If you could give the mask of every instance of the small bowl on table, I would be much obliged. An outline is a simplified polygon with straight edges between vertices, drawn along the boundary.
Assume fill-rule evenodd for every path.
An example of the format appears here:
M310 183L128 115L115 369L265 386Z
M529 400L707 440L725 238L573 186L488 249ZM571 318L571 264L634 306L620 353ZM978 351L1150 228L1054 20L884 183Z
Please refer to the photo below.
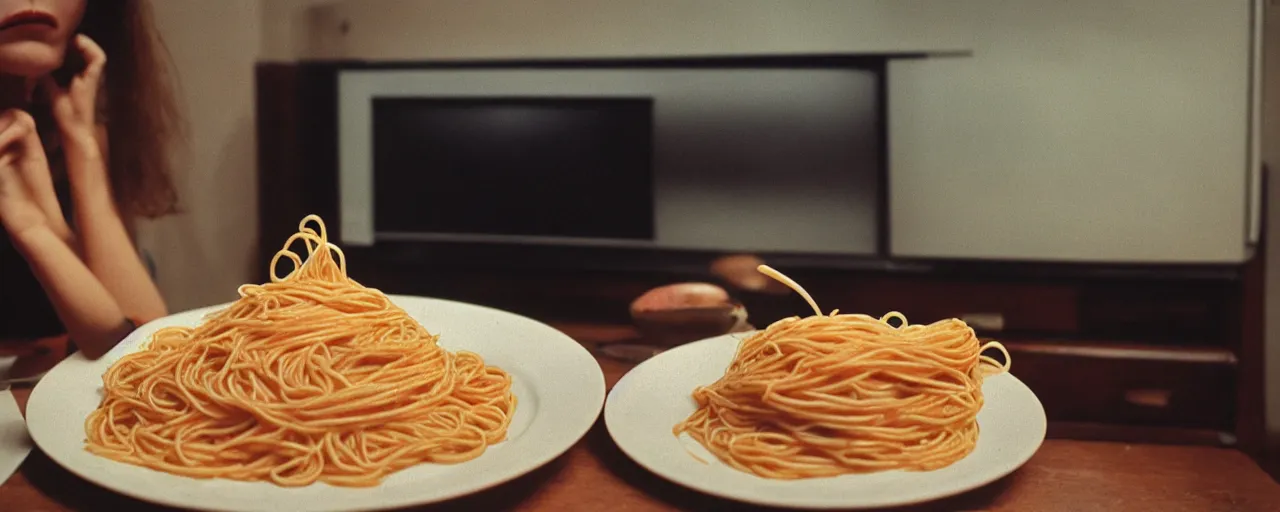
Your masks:
M680 283L654 288L632 302L630 309L630 315L633 323L641 335L645 344L657 348L666 349L686 343L729 333L750 330L745 307L737 301L731 299L725 290L713 284L696 283Z

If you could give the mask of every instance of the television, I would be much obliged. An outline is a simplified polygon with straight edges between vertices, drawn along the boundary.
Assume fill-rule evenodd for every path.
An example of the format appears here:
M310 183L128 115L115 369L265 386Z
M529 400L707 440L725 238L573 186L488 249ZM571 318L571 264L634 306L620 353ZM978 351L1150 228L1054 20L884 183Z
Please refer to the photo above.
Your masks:
M738 251L871 256L880 252L884 186L882 84L878 70L863 68L716 68L662 67L634 68L431 68L419 69L342 69L337 79L339 242L351 247L469 247L480 244L495 250L555 246L593 251Z

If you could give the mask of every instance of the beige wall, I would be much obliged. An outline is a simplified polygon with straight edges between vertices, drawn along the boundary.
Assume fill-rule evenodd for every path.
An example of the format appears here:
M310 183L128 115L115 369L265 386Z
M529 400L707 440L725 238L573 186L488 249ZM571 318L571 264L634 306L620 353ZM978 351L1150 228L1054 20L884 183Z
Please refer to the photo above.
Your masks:
M181 310L235 299L235 289L250 277L257 226L253 67L261 45L262 0L162 0L153 2L159 27L171 51L180 84L179 97L191 128L191 144L176 179L185 213L144 225L140 231L140 245L155 256L158 266L158 282L172 310Z
M323 6L335 3L335 0L261 0L262 4L261 45L260 58L266 61L291 61L317 53L326 53L313 49L326 46L311 34L312 19L324 11Z

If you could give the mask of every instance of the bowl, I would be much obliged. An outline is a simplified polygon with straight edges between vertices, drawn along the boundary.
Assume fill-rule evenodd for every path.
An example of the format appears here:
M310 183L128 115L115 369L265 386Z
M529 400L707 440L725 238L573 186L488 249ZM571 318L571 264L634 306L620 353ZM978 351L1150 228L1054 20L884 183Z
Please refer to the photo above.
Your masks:
M670 347L732 332L748 330L752 328L747 322L747 311L742 304L729 298L728 293L718 286L707 283L678 283L652 289L635 300L631 306L631 319L646 344L664 347Z

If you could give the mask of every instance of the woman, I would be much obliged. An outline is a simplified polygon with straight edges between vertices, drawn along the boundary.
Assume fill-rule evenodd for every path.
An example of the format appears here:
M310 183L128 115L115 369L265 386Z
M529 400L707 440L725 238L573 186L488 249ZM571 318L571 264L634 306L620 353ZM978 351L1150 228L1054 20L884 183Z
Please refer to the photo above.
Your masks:
M89 357L100 357L139 324L166 315L166 306L132 243L132 220L172 213L175 207L167 142L176 129L175 110L148 4L142 0L0 0L0 223L5 228L0 245L0 340L28 340L65 333Z

